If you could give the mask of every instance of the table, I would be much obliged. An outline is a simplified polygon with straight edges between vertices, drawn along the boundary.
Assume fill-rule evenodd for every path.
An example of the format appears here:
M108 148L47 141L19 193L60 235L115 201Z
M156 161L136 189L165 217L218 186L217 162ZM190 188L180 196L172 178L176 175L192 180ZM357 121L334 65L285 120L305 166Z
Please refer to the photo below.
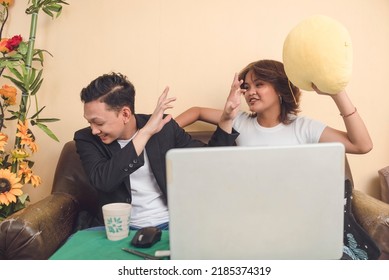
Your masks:
M52 260L143 260L144 258L131 254L122 250L124 247L132 249L152 255L158 250L169 250L169 231L162 231L161 240L149 248L136 248L130 244L131 241L136 232L135 230L132 230L127 238L116 241L112 241L107 239L104 227L96 230L86 230L78 231L67 240L65 244L52 255L49 259Z

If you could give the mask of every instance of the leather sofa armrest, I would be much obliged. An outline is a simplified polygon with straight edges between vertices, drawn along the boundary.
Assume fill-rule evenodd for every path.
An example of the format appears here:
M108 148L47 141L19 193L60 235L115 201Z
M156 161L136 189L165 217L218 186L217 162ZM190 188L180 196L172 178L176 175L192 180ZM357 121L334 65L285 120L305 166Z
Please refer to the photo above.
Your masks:
M369 235L375 241L377 245L380 249L382 253L389 254L389 204L388 204L355 189L353 189L353 195L352 202L353 212L355 217L358 222L366 231Z
M65 193L55 193L15 213L0 223L0 259L16 259L20 260L27 259L48 259L66 240L71 235L78 212L78 206L73 197Z
M380 181L381 189L381 200L387 203L389 203L389 166L386 166L378 171Z

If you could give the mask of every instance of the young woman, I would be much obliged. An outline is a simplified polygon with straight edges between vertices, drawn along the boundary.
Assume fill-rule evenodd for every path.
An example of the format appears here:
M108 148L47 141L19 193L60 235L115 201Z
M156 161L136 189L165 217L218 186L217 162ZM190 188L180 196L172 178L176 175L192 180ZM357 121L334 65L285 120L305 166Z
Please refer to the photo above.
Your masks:
M326 125L319 121L302 116L298 116L301 91L289 81L282 63L274 60L261 60L248 64L239 75L235 75L227 101L223 110L199 107L193 107L181 114L175 119L182 128L198 120L219 125L225 132L231 132L233 128L240 133L236 140L238 146L292 145L327 142L342 142L347 153L362 154L369 152L373 146L369 134L361 117L345 91L332 95L322 92L314 85L311 85L319 95L329 95L334 101L346 126L346 131L337 130ZM351 183L346 181L345 227L344 234L344 246L342 259L374 259L379 257L379 250L373 241L355 221L351 212ZM244 112L239 110L242 94L251 112Z
M313 85L313 87L318 94L330 96L334 101L345 123L346 131L338 130L325 125L321 122L302 116L298 116L300 96L300 89L295 86L288 80L282 63L274 60L261 60L248 64L239 75L235 75L231 90L226 102L224 110L220 110L201 107L192 107L175 118L180 127L184 127L198 120L210 123L217 124L226 131L231 131L232 128L236 129L240 134L236 141L237 145L250 146L305 144L309 143L332 142L340 142L344 144L347 153L362 154L369 152L373 145L365 125L356 108L352 103L345 90L334 95L322 92ZM240 100L243 95L249 108L250 112L239 111Z

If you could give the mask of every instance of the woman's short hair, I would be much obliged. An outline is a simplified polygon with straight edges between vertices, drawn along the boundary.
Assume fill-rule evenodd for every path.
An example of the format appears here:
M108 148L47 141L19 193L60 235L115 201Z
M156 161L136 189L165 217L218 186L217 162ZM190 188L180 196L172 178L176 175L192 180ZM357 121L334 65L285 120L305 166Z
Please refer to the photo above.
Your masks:
M239 74L239 80L245 80L246 76L248 72L252 71L256 78L269 83L273 86L275 90L280 97L281 108L280 121L285 124L290 123L289 114L297 115L300 110L299 108L299 104L301 93L300 89L292 84L289 80L285 72L283 63L273 60L260 60L251 63L246 66Z

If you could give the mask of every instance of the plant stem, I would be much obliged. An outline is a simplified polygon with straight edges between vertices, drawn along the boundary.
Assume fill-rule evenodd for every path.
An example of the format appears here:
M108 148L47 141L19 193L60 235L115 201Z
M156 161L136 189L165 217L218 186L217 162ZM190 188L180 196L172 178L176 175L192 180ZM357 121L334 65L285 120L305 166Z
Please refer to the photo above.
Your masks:
M0 31L0 38L1 40L2 36L3 29L8 18L8 7L6 6L4 6L4 12L5 16L2 20ZM0 115L0 131L2 130L4 122L4 112L3 107L0 103L1 110ZM4 67L0 69L0 78L5 68ZM3 55L4 57L4 54Z
M18 119L24 123L27 118L27 108L28 100L30 96L29 94L30 88L29 89L30 83L29 83L31 76L32 62L35 42L38 16L38 12L31 13L31 18L30 33L27 51L26 59L25 63L26 67L26 73L24 79L24 84L27 92L22 92L21 101L19 106L19 110L20 114L19 113ZM21 140L19 137L15 137L15 142L14 149L21 149L21 143L20 145ZM12 166L12 172L17 172L17 160Z
M2 21L0 31L0 38L1 40L2 36L3 29L8 18L8 7L6 6L4 6L4 18L2 18ZM0 131L2 130L4 122L4 112L2 104L0 104L1 109L0 116ZM0 69L0 76L1 76L5 68L4 67Z
M0 103L0 131L1 133L4 123L4 117L5 117L3 105Z
M24 84L27 91L28 92L22 92L22 94L19 113L20 111L19 120L20 120L24 122L26 119L27 103L30 96L29 97L30 84L29 82L31 77L32 61L35 42L36 35L37 23L38 13L34 13L30 16L32 16L31 20L30 33L27 52L25 64L26 66L26 72Z
M8 7L6 6L4 6L4 10L5 16L2 22L0 32L0 39L2 38L2 34L4 26L8 18Z
M35 42L36 35L37 23L38 13L37 12L31 14L32 18L31 17L30 33L27 51L26 59L25 63L26 67L26 73L24 79L24 84L27 91L22 93L20 108L19 113L20 111L19 120L20 120L24 122L26 120L27 104L29 98L30 84L29 82L31 77L32 61Z
M25 65L26 63L27 73L27 77L28 81L30 79L32 63L33 54L35 42L37 25L38 12L36 12L32 14L30 30L30 34L27 52L26 60ZM28 82L25 84L29 84ZM29 90L29 88L26 89Z

